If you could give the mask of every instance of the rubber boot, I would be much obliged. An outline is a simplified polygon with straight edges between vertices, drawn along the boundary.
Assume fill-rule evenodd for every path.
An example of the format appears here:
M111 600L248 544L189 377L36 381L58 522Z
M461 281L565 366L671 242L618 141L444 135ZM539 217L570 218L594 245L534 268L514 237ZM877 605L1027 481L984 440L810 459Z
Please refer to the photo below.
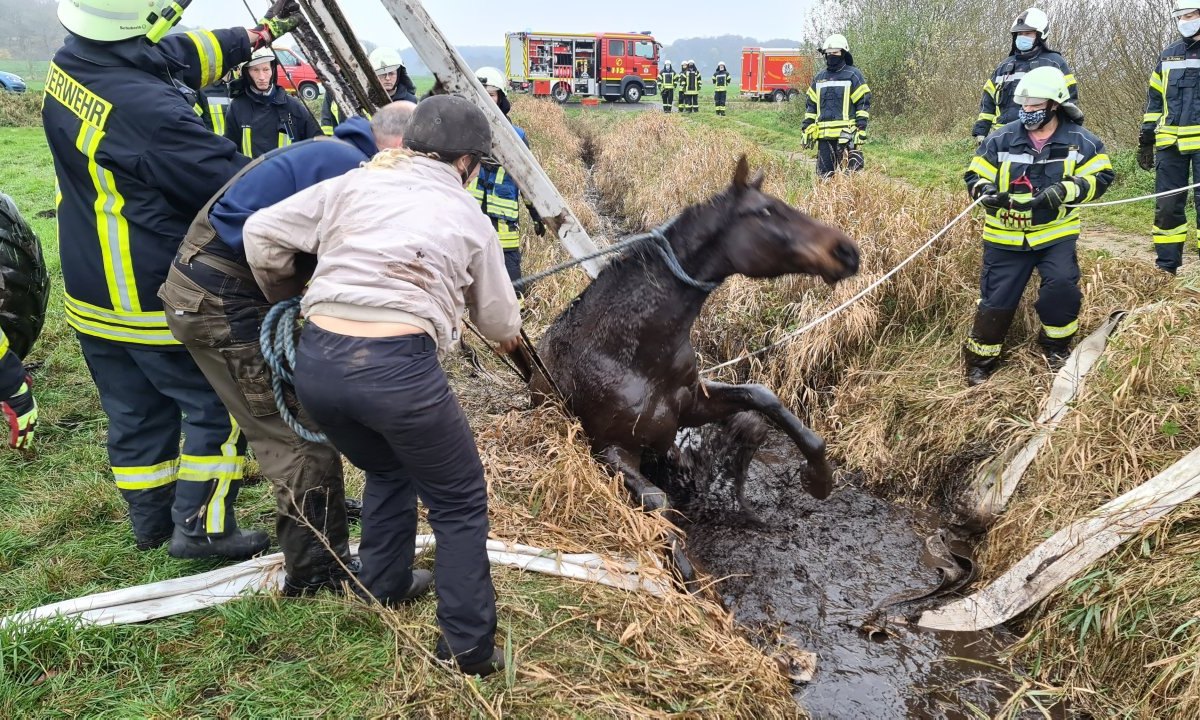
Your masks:
M412 580L409 588L401 598L382 602L383 605L391 607L409 604L428 594L433 582L433 574L430 570L414 569L412 573ZM351 589L364 600L371 601L375 600L361 587L354 585Z
M269 536L264 532L239 529L235 527L219 535L188 536L181 527L176 526L168 551L169 556L181 559L221 558L233 560L246 560L265 551L270 545Z
M1002 344L1016 312L1016 308L1002 310L978 307L970 336L975 345L998 346ZM974 352L969 345L964 347L964 358L966 369L966 379L969 386L976 386L986 381L998 368L1000 361L999 351L992 355L985 355Z
M1072 335L1065 338L1057 339L1049 338L1044 331L1039 335L1039 343L1043 356L1052 372L1057 372L1065 365L1071 353L1070 346Z
M491 655L483 660L465 663L456 660L457 668L465 674L485 677L506 668L506 663L503 652L498 648L493 648ZM447 662L455 660L449 647L443 638L439 638L436 645L435 653L438 659Z
M323 590L339 595L343 594L345 583L354 584L354 577L361 571L361 561L357 558L352 558L345 568L338 565L332 566L324 577L304 579L285 576L282 588L282 594L286 597L296 598L314 595Z

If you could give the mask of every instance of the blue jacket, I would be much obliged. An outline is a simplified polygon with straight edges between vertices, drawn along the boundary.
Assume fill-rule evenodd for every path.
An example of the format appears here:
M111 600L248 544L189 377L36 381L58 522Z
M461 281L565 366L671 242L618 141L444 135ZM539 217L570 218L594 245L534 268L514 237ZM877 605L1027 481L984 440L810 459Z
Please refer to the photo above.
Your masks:
M333 135L342 142L311 140L291 145L276 151L234 183L214 205L209 215L209 220L220 239L237 254L235 259L244 262L242 230L246 221L254 212L277 203L307 188L355 169L379 152L368 122L365 118L354 116L339 124Z
M71 35L55 55L47 76L42 120L57 176L59 237L67 322L78 332L116 342L155 346L179 345L168 330L158 294L181 241L198 211L249 159L239 154L234 144L208 130L180 85L196 92L250 57L251 49L244 28L169 35L155 46L142 37L113 43L95 43Z
M515 204L519 202L520 192L515 180L499 166L491 168L482 165L479 170L478 178L471 186L477 185L486 196L493 196L510 201ZM495 220L510 219L506 213L488 210L486 203L482 203L486 213ZM528 147L529 143L525 132L522 128L512 125L514 130L522 141ZM497 178L503 171L503 176L500 182L496 182Z

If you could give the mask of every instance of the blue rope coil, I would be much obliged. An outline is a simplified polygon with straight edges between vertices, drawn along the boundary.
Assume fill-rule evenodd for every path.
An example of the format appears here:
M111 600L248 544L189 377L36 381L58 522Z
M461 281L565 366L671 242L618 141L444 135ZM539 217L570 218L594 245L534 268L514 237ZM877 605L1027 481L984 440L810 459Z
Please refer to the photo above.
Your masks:
M284 385L294 385L294 370L296 359L296 340L301 302L300 298L296 297L276 304L270 309L263 322L260 337L261 350L271 373L271 384L276 405L282 419L300 438L313 443L330 444L327 435L306 428L293 413L286 403Z

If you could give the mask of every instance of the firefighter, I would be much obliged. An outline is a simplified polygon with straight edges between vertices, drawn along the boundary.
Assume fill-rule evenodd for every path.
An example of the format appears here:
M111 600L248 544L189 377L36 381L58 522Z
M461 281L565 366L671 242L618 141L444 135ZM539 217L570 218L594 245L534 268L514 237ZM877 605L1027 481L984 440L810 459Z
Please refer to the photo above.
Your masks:
M379 110L370 123L362 117L350 117L335 130L336 141L299 142L268 153L246 167L209 201L195 218L160 292L173 336L183 342L254 448L262 473L276 486L278 539L285 561L284 595L299 596L324 588L339 589L347 568L351 567L341 457L331 446L301 439L283 420L273 398L269 374L259 341L262 320L271 306L256 284L244 254L241 231L251 213L285 199L316 183L341 175L369 160L381 148L401 147L404 128L415 104L399 101Z
M715 110L717 115L722 116L726 114L727 87L731 84L732 76L728 71L724 62L719 62L712 79L715 89L714 94Z
M206 125L214 132L219 135L224 136L226 131L225 114L234 96L241 93L241 78L235 79L235 72L231 72L215 82L201 89L200 94L204 111L203 116Z
M468 184L467 189L479 202L484 213L489 216L497 232L510 280L515 281L521 277L521 259L519 219L520 192L515 180L497 163L489 158L483 164L477 176ZM504 115L508 116L512 106L504 89L504 76L498 68L484 67L476 71L477 78ZM532 205L526 205L534 224L535 233L540 237L545 233L544 225ZM526 133L522 128L512 125L517 135L528 148L529 143Z
M10 347L9 339L0 328L0 414L8 431L8 445L13 449L32 450L38 417L38 407L31 388L32 380L27 373L20 359Z
M238 28L165 35L180 18L179 4L167 0L59 0L58 17L70 34L56 53L46 79L42 119L61 194L58 216L67 323L75 330L108 421L108 453L117 486L128 504L137 548L147 550L169 542L171 556L245 558L267 549L267 534L238 529L233 510L243 472L244 438L186 350L171 335L157 294L190 221L206 200L248 161L231 142L209 131L179 87L195 90L216 80L262 45L295 26L295 19L267 18L252 30Z
M1200 71L1200 0L1178 0L1173 12L1181 38L1164 50L1150 79L1147 104L1139 139L1138 163L1144 170L1156 170L1156 193L1182 188L1200 179L1200 93L1196 93L1196 76ZM1174 275L1183 262L1184 246L1187 238L1186 192L1157 198L1153 235L1157 268ZM1200 206L1200 189L1195 202Z
M695 62L689 60L684 75L684 79L682 95L685 102L687 112L692 113L698 112L699 108L699 96L702 83L702 78Z
M255 50L250 60L241 67L242 92L230 102L225 114L225 137L237 144L243 155L256 158L271 150L323 134L308 108L298 99L291 96L277 84L278 60L270 47Z
M678 112L683 113L687 112L686 100L683 93L686 81L686 72L689 61L684 61L681 65L679 72L676 73L674 78L675 82L674 94L678 108Z
M1063 106L1071 100L1067 78L1057 67L1039 67L1029 72L1017 85L1014 96L1022 108L1016 121L991 134L978 150L965 176L967 188L986 207L981 294L972 329L964 347L967 383L973 386L984 382L998 367L1003 343L1024 290L1035 267L1041 279L1039 297L1035 306L1042 324L1038 342L1050 369L1057 370L1067 359L1072 338L1077 334L1081 300L1076 245L1080 230L1079 210L1069 205L1088 202L1102 196L1114 178L1113 167L1100 139L1076 123Z
M817 171L820 177L829 177L843 164L851 171L861 170L865 164L860 146L866 139L872 94L864 75L855 65L844 35L836 34L828 37L822 45L821 50L827 67L816 74L807 93L806 111L802 125L806 143L817 145Z
M504 668L504 651L495 647L496 605L487 552L488 519L485 474L469 425L438 361L457 344L461 316L468 305L474 324L506 354L519 346L520 315L492 229L464 188L491 149L492 133L484 113L464 98L440 94L418 104L403 141L408 151L383 151L366 167L317 185L254 215L244 226L246 257L268 298L289 296L303 281L294 276L296 255L317 253L316 268L303 300L305 324L297 356L295 387L302 404L345 457L366 472L362 531L360 579L370 595L385 605L403 604L426 593L433 578L428 571L412 569L418 498L426 505L437 546L434 569L441 631L436 653L466 673L485 675Z
M676 75L673 69L671 61L665 59L663 68L660 74L661 92L663 109L665 113L671 113L673 108L675 91Z
M1034 68L1048 66L1058 68L1067 79L1071 105L1077 104L1077 88L1075 78L1062 55L1050 48L1046 41L1049 31L1049 18L1044 12L1036 8L1028 8L1015 18L1011 27L1012 42L1009 55L998 67L985 84L980 105L980 112L972 131L976 146L980 145L989 133L1016 120L1021 106L1014 100L1014 89L1023 76Z
M408 75L400 53L392 49L380 47L371 52L369 56L369 61L391 102L399 101L418 102L415 92L415 85ZM328 135L332 135L337 125L345 119L341 109L334 100L331 93L327 92L321 116L321 130Z

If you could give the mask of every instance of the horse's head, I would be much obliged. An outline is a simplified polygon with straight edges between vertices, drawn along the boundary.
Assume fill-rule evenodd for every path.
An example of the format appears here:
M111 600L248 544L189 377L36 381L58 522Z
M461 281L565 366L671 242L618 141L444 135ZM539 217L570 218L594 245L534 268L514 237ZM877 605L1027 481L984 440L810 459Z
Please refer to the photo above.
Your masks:
M819 276L831 284L856 274L859 266L859 254L857 244L841 231L814 219L777 198L762 191L764 177L761 170L751 177L747 160L743 155L739 160L729 193L732 200L732 217L723 233L723 247L734 272L750 277L767 278L796 273Z

